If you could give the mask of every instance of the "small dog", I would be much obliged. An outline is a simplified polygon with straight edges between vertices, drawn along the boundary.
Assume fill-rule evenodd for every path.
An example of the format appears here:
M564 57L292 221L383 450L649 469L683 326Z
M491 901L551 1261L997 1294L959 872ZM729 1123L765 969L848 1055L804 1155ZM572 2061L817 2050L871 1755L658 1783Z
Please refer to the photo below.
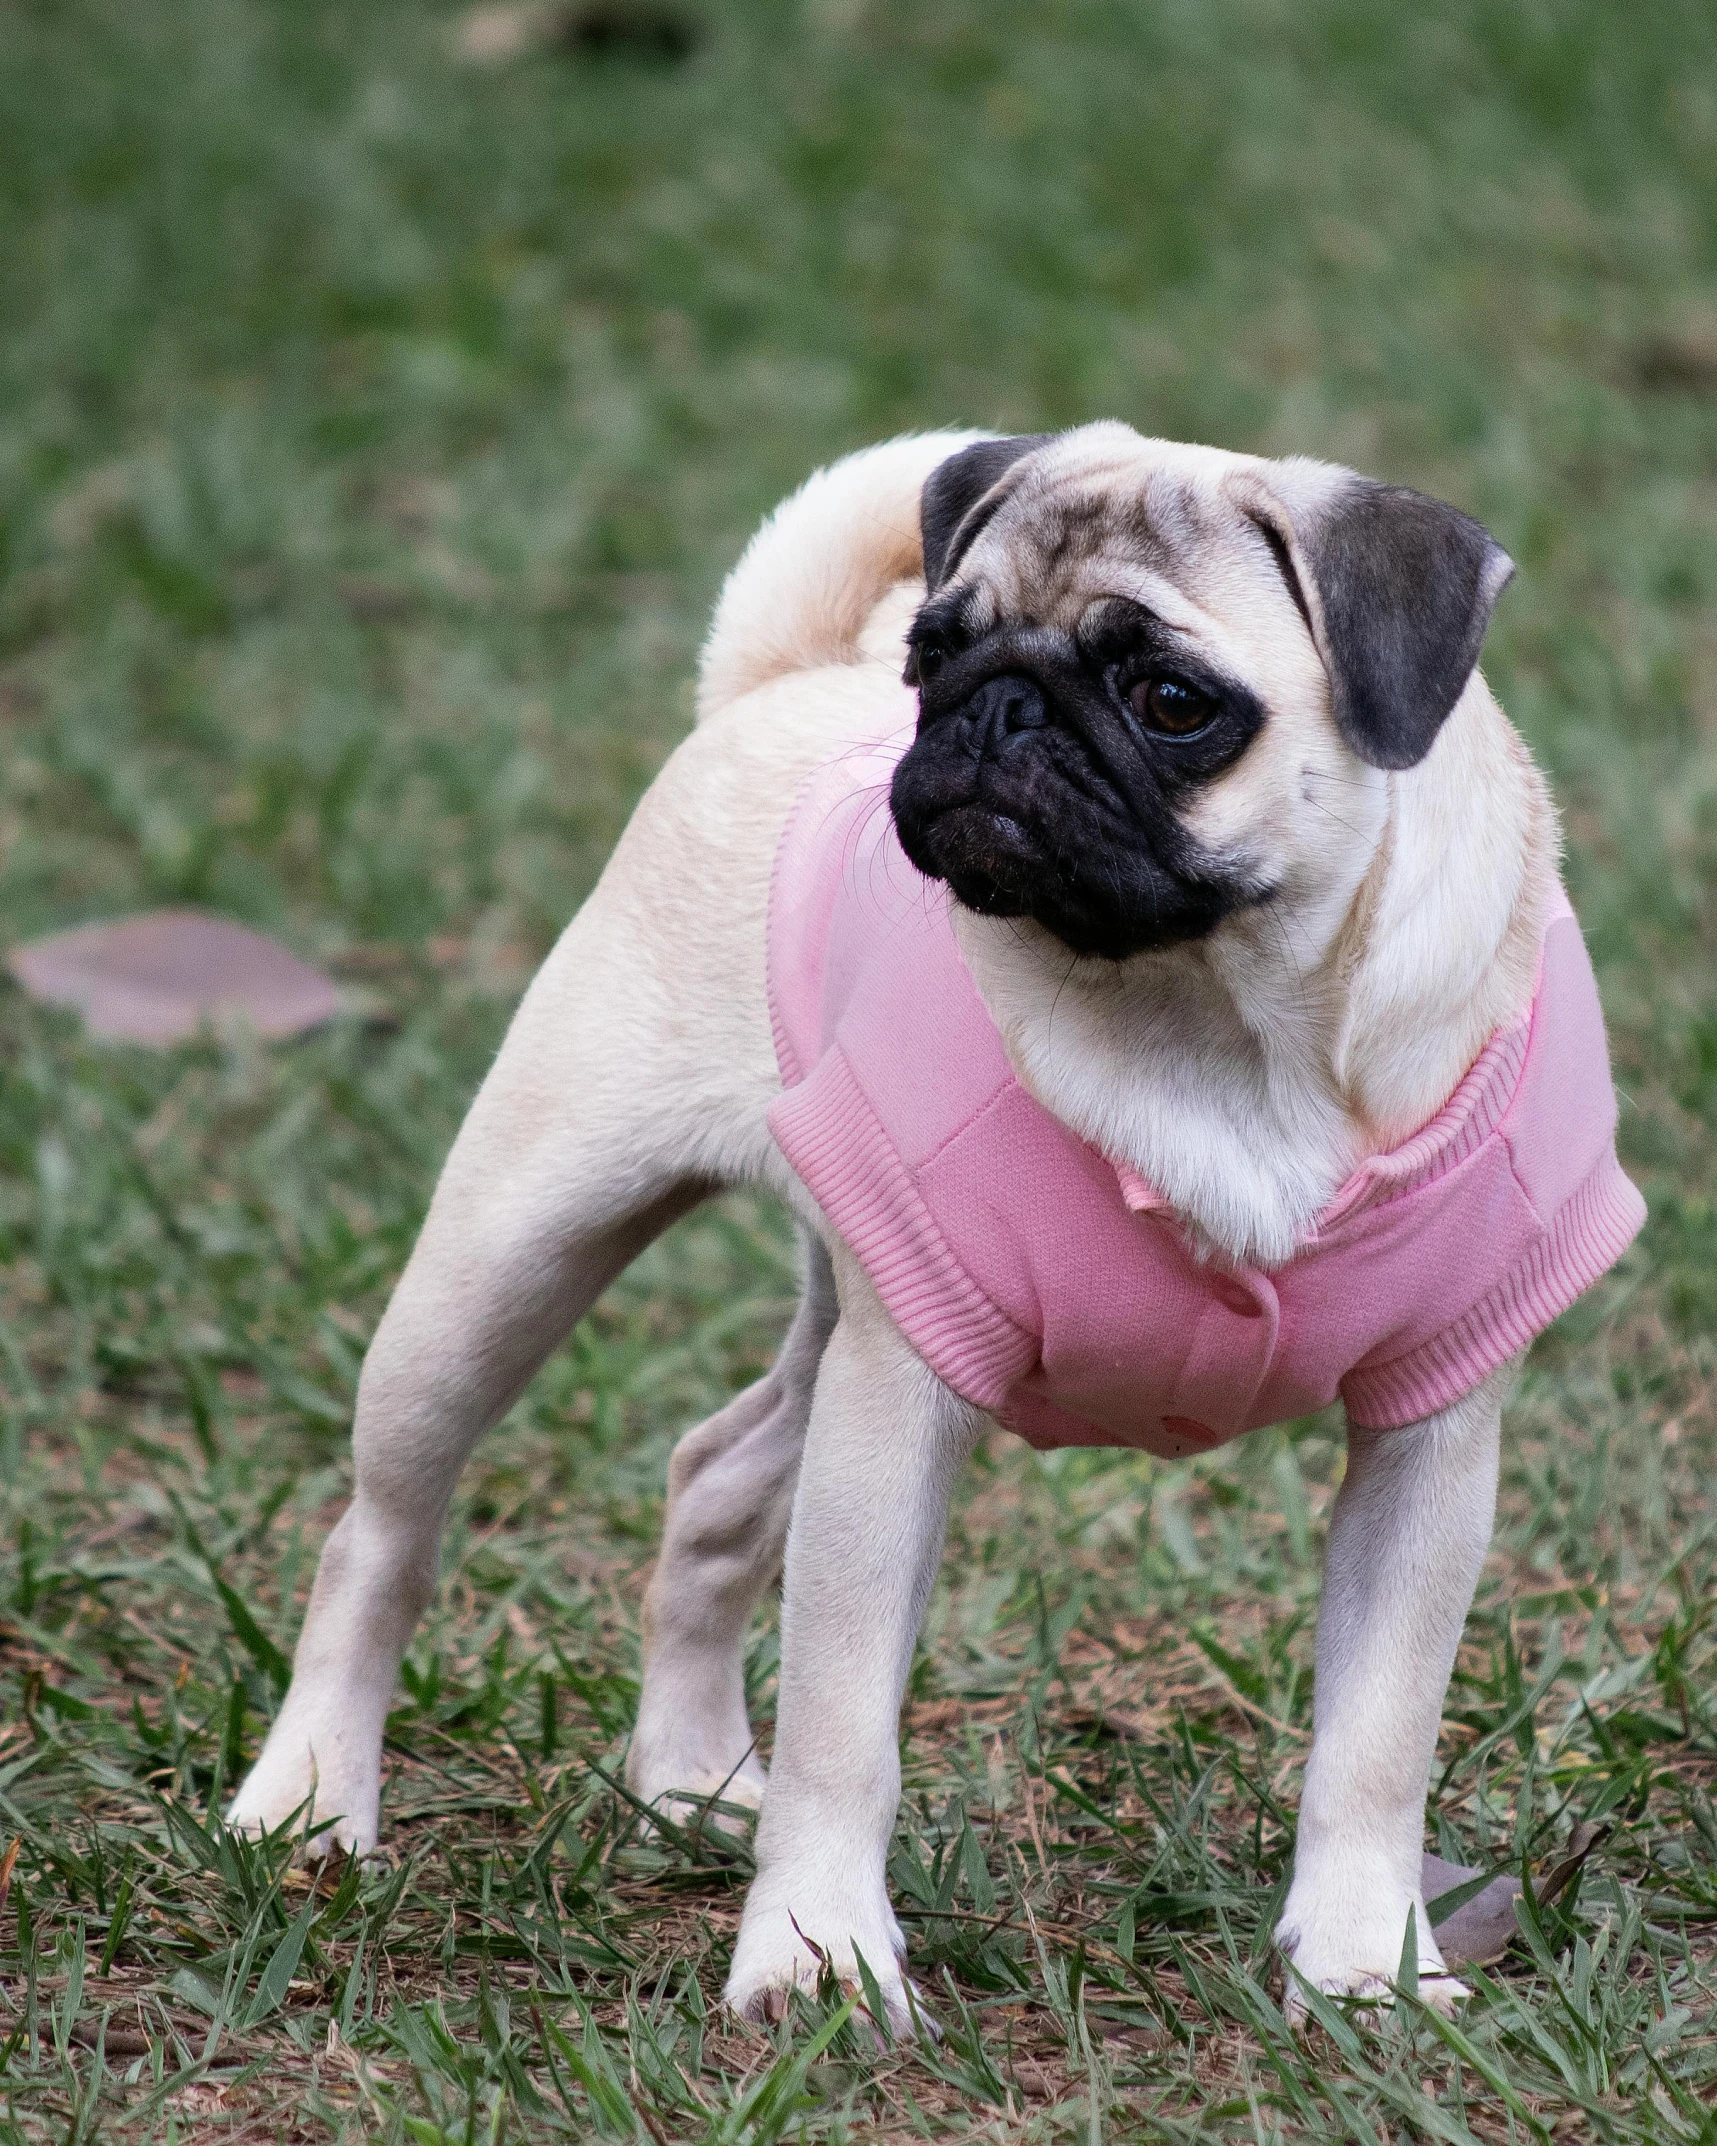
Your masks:
M1558 883L1556 822L1544 783L1474 667L1510 562L1479 526L1446 505L1330 467L1163 443L1105 422L1047 438L904 438L820 472L764 525L726 585L702 661L698 723L640 804L599 885L533 983L448 1159L420 1240L367 1356L357 1401L355 1498L325 1546L284 1706L230 1817L253 1829L305 1812L356 1853L376 1844L383 1728L404 1647L433 1589L443 1514L466 1455L598 1294L661 1229L720 1186L765 1184L793 1205L808 1244L805 1292L775 1367L675 1450L662 1551L645 1599L645 1674L627 1779L646 1804L730 1798L760 1806L756 1866L726 1992L745 2015L778 2013L785 1989L870 1963L897 2028L912 2016L884 1869L898 1799L898 1710L959 1467L991 1419L1042 1445L1106 1442L1180 1454L1344 1398L1348 1469L1333 1511L1294 1877L1277 1933L1290 1988L1387 1996L1414 1909L1422 1995L1456 2000L1419 1888L1424 1808L1444 1689L1493 1523L1500 1413L1520 1352L1627 1245L1644 1212L1613 1154L1614 1103L1591 969ZM746 1623L785 1561L780 1701L767 1785L743 1702Z

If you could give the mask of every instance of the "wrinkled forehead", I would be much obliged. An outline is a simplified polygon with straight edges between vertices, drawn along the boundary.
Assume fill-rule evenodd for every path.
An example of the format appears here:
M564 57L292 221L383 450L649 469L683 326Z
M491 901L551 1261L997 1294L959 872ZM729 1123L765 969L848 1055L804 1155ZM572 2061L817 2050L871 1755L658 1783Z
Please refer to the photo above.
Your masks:
M1092 604L1106 597L1126 597L1191 632L1211 625L1257 585L1262 542L1228 492L1226 480L1250 463L1238 455L1142 438L1127 427L1102 425L1065 435L1031 457L1001 506L973 543L953 579L969 593L962 610L971 629L1022 618L1072 631Z

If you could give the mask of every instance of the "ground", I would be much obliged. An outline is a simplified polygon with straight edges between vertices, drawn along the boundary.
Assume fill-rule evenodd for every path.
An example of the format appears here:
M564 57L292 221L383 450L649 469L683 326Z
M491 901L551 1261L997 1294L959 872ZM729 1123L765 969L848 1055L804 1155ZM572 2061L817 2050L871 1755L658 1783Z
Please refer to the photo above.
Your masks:
M219 1039L164 1055L89 1046L69 1020L0 994L0 2137L23 2139L985 2139L1710 2141L1717 2133L1717 1663L1711 1639L1717 1287L1717 23L1703 5L1582 0L703 0L470 24L431 0L0 0L0 913L7 939L139 905L194 901L276 932L344 980L350 1012L296 1046ZM1502 1525L1451 1692L1426 1840L1465 1862L1547 1868L1578 1822L1609 1828L1574 1891L1528 1926L1452 2025L1405 2000L1385 2029L1337 2013L1289 2038L1267 1939L1291 1849L1322 1519L1341 1464L1338 1425L1306 1421L1186 1466L992 1444L970 1476L911 1690L895 1890L942 2040L888 2050L835 2002L747 2031L716 2009L745 1866L696 1836L643 1838L617 1784L635 1686L639 1605L673 1436L767 1360L794 1287L781 1216L746 1199L706 1209L646 1258L557 1357L471 1467L392 1727L382 1857L310 1887L282 1852L226 1839L212 1817L275 1706L316 1551L346 1491L353 1378L446 1146L518 993L685 723L700 622L756 516L819 461L895 430L968 421L1036 429L1112 413L1170 435L1337 457L1479 513L1521 564L1487 650L1488 675L1552 775L1614 1038L1625 1154L1653 1209L1641 1244L1535 1353L1509 1436ZM764 1624L750 1664L766 1738L775 1640Z

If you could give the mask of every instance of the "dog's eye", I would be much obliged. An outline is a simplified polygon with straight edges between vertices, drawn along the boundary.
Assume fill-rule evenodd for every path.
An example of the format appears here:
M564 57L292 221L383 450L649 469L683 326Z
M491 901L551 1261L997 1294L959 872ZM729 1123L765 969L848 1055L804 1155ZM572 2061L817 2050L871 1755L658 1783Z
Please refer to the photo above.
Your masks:
M913 643L909 650L907 670L908 683L925 683L935 676L945 661L948 650L940 643L932 639Z
M1145 677L1131 686L1126 697L1139 723L1153 732L1172 737L1185 737L1205 728L1215 712L1216 704L1212 697L1176 678Z

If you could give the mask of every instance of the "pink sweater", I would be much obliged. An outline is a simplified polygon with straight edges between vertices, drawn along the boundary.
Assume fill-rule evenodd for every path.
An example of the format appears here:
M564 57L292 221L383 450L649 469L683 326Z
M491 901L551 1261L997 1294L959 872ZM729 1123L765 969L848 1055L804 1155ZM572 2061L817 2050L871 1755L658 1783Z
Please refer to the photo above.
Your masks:
M1596 986L1576 920L1564 903L1546 931L1538 989L1528 1015L1494 1035L1441 1111L1398 1150L1368 1159L1321 1214L1302 1250L1272 1272L1200 1261L1167 1203L1064 1126L1020 1086L958 949L943 888L922 878L899 849L886 788L910 731L845 754L813 775L797 803L777 857L769 925L769 985L783 1091L769 1117L782 1152L866 1270L898 1325L943 1381L1036 1446L1124 1444L1174 1458L1343 1399L1351 1422L1376 1429L1403 1426L1453 1402L1550 1324L1634 1239L1646 1210L1614 1154L1615 1104Z

